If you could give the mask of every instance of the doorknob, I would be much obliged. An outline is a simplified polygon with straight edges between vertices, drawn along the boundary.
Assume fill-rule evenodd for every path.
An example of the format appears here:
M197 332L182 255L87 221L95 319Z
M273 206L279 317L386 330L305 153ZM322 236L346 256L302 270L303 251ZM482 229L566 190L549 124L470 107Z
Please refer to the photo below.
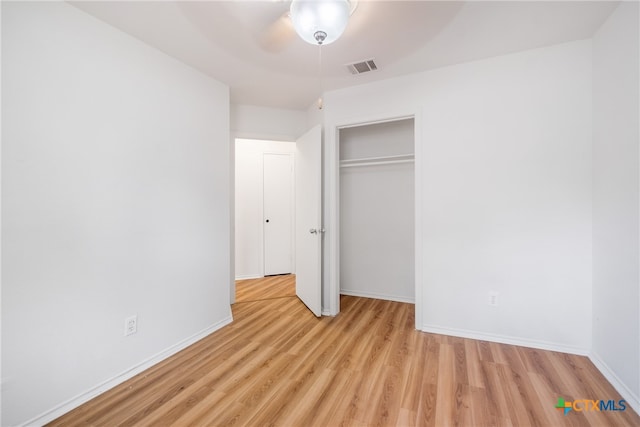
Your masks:
M313 228L311 230L310 228L310 233L313 234L317 234L318 232L318 230Z

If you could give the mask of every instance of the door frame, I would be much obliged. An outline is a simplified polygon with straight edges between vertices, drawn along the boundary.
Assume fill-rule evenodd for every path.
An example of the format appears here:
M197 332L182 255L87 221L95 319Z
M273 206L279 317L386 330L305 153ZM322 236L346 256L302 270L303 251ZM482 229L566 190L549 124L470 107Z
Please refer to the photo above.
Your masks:
M327 264L328 284L325 288L328 292L328 300L329 306L323 309L323 314L335 316L340 312L340 191L339 145L340 130L350 128L409 119L414 119L414 231L415 305L415 328L419 330L423 329L423 273L422 264L423 256L422 233L422 131L422 113L420 109L410 111L400 111L333 122L327 125L326 156L327 185L326 200L327 204L326 239L327 248L325 252Z

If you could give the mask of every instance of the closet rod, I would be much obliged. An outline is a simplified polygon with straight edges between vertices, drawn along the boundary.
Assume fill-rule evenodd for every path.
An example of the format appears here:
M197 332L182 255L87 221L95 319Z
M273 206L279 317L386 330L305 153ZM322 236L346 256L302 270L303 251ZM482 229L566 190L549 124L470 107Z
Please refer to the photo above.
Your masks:
M414 159L403 159L401 160L385 160L379 161L363 162L343 164L340 165L341 168L356 167L379 165L401 164L406 163L414 163Z
M380 161L394 160L398 160L413 159L415 155L411 154L404 154L400 155L391 155L387 156L371 157L351 159L345 159L341 161L341 164L347 164L363 162Z
M393 155L389 156L373 157L354 159L347 159L340 162L340 167L354 167L365 166L384 165L406 163L410 163L414 162L414 154L404 154L402 155Z

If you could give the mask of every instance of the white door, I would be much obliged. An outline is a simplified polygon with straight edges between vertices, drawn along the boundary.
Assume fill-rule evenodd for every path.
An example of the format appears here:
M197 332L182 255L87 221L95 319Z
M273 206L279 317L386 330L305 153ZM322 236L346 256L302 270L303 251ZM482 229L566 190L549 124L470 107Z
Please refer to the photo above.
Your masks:
M293 160L291 154L271 154L265 153L263 157L263 191L264 199L263 203L264 215L264 275L288 274L293 271L292 255L293 235Z
M321 316L321 260L322 238L321 191L321 128L319 124L310 130L296 141L295 166L295 187L296 225L295 230L296 240L296 294L309 309L317 316Z

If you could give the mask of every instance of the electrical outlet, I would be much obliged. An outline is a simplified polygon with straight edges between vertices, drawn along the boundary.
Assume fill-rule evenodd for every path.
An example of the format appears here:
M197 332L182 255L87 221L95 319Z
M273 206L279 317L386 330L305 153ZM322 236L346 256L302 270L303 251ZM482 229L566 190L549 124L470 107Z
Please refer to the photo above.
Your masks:
M499 305L498 302L499 293L494 291L490 291L489 294L488 304L495 307Z
M134 316L127 317L125 320L125 325L124 336L128 336L137 333L137 315L132 315Z

